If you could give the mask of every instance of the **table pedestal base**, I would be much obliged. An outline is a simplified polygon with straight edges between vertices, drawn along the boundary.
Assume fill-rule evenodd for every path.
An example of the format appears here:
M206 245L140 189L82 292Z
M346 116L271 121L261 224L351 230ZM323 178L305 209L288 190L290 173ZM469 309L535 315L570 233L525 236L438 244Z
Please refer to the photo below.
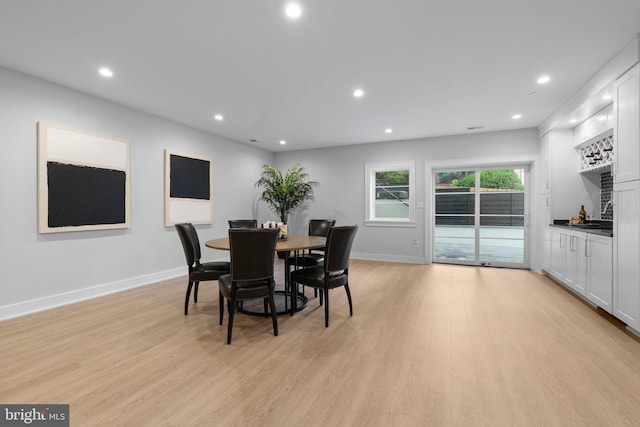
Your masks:
M237 311L245 314L257 316L265 316L263 299L257 299L255 300L246 300L238 303ZM275 291L274 298L276 309L276 313L279 315L286 314L290 314L292 309L291 304L291 295L285 295L284 291ZM298 292L297 299L297 303L296 312L305 308L308 302L308 298L304 295Z

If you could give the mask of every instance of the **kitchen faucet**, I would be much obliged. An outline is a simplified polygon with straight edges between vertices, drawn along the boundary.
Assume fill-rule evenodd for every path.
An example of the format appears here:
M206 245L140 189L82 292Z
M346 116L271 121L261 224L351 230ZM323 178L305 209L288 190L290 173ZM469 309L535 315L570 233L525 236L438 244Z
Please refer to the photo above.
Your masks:
M605 214L609 207L610 206L612 205L612 200L608 200L610 201L607 201L601 213L603 215Z

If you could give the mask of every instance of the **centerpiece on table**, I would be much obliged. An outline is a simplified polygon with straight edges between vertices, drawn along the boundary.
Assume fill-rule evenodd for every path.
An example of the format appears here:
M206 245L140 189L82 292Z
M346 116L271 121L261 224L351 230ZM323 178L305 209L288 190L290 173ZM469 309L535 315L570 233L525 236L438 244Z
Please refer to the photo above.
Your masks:
M313 187L318 185L318 182L308 180L309 175L300 164L296 163L288 168L284 176L279 170L270 165L263 165L262 173L260 179L254 184L263 190L261 195L260 200L266 202L279 217L281 222L286 226L288 218L290 212L295 209L304 202L314 200Z

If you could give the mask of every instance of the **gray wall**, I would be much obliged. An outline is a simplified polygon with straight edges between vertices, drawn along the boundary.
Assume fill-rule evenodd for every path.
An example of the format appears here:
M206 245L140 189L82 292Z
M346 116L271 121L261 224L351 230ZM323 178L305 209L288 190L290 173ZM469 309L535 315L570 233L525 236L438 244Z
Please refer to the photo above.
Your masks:
M1 207L0 218L3 227L0 249L2 284L0 288L0 319L167 278L186 273L186 265L180 244L174 228L163 225L164 148L207 157L213 159L214 181L214 225L197 226L201 241L226 234L228 218L251 217L259 211L254 186L262 164L275 161L272 153L193 129L12 71L0 67L0 143L2 147L2 166L0 170ZM37 234L37 156L36 123L41 121L129 140L131 152L131 228L123 230L74 232L50 234ZM203 255L209 259L226 257L227 253L203 249Z
M175 230L163 224L163 152L164 148L212 158L214 171L214 225L197 226L202 241L227 234L227 218L277 219L265 205L257 201L258 192L254 186L263 164L272 163L282 170L299 161L320 185L316 190L316 201L295 211L289 221L291 233L305 233L309 218L335 218L339 224L364 224L365 163L416 160L417 202L425 203L425 209L417 209L415 228L361 227L354 249L354 257L414 262L428 262L429 254L425 250L425 217L430 203L425 194L425 162L455 164L462 159L485 159L497 156L538 156L538 135L534 129L368 144L275 154L188 127L0 67L0 126L3 166L0 170L1 205L0 218L4 228L0 242L0 258L2 262L2 285L0 289L0 319L23 314L185 274L184 258ZM42 235L37 232L37 155L36 124L40 121L129 140L131 145L131 228L124 230L85 231ZM203 255L207 260L226 258L229 254L204 248Z
M307 220L311 218L335 218L338 225L357 224L361 225L353 250L355 256L360 258L416 262L429 262L430 256L425 240L429 230L425 228L425 214L430 206L429 196L425 195L426 185L425 164L431 162L441 167L448 165L495 163L524 158L535 159L539 154L539 141L536 128L520 130L419 139L407 141L399 141L279 153L275 154L277 167L284 171L291 163L299 162L307 169L312 179L321 183L315 192L315 201L296 213L290 221L293 232L304 232ZM363 226L365 218L365 164L389 161L401 161L416 160L416 203L423 202L426 208L416 210L416 228ZM531 213L535 215L535 189L531 187ZM418 248L414 247L414 239L419 241ZM538 250L534 247L530 251L534 253ZM537 244L532 237L533 246Z

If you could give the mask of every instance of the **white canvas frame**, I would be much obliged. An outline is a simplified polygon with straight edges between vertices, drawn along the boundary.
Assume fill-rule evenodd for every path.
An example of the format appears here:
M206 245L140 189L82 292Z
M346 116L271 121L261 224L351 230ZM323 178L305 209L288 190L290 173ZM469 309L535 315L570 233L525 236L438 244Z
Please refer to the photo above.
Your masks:
M38 132L37 136L38 146L38 233L52 233L74 231L115 229L130 228L130 146L127 140L97 134L42 122L38 122ZM96 169L119 171L125 172L124 205L125 209L124 220L118 223L100 223L83 225L61 226L49 226L49 194L54 188L50 188L48 180L48 162L54 162L68 165L83 166Z
M172 226L178 223L187 222L194 224L213 224L213 164L210 158L165 149L165 173L164 198L165 226ZM171 197L170 191L171 187L171 156L174 155L190 159L201 160L209 163L209 199L205 200L190 198Z

